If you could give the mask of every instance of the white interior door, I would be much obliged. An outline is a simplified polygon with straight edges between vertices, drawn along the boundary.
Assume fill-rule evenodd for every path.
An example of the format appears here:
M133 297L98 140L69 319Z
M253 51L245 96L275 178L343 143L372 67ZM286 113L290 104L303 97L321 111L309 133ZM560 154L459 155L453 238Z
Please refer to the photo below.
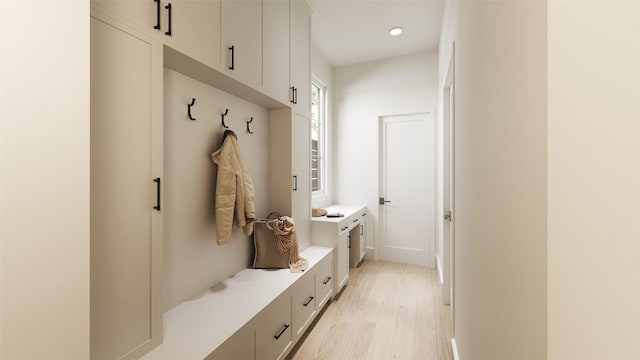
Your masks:
M455 48L452 48L451 58L446 72L443 90L443 207L444 218L440 221L443 221L443 260L442 269L443 281L441 287L441 291L443 303L452 306L452 317L455 317L454 293L455 233L455 218L454 214L455 196L455 155L454 151L455 147L455 125L454 121L455 117L454 104L455 97L454 86L454 64Z
M416 114L385 116L380 118L380 198L385 200L380 205L381 238L379 251L380 259L397 262L432 266L432 246L434 235L434 160L435 136L433 112Z

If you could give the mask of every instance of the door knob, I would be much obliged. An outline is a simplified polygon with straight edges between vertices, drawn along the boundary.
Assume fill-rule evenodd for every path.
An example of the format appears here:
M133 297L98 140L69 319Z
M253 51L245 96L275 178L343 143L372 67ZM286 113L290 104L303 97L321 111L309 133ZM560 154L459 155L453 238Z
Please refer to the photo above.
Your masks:
M384 197L380 197L379 199L379 203L380 205L384 205L386 203L391 203L391 201L387 200L386 201Z

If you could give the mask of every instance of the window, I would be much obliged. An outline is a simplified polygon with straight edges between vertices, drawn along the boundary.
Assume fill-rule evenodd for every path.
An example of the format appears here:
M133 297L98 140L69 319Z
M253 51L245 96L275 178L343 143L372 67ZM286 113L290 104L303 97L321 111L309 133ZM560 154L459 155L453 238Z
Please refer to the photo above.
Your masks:
M325 137L326 125L326 88L315 81L312 82L311 127L311 171L312 189L313 195L320 195L325 193L326 187L325 183L326 175L326 141Z

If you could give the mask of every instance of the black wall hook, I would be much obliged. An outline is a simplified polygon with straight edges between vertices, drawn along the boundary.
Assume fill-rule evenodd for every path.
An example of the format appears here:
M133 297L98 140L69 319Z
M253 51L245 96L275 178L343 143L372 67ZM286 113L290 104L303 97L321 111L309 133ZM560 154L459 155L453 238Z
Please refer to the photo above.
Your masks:
M190 120L194 121L197 119L193 117L192 118L191 111L191 107L194 106L196 99L197 98L192 98L191 104L188 104L188 116Z
M253 134L253 133L250 129L250 124L252 123L253 119L253 118L252 116L250 120L246 122L247 131L249 134Z
M221 119L223 127L226 128L230 128L225 124L224 119L226 115L227 115L229 110L227 109L226 109L224 114L221 115Z

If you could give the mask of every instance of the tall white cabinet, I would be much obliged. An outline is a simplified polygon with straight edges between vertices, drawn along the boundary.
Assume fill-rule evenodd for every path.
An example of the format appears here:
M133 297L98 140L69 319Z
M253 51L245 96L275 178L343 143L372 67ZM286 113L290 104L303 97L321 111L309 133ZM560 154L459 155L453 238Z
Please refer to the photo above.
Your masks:
M299 243L304 244L310 242L311 212L310 153L310 120L291 111L290 109L271 110L270 119L270 203L274 210L279 212L283 215L291 215L295 222Z
M161 184L163 174L162 163L162 45L130 28L120 28L91 16L91 128L90 132L91 168L90 176L91 192L90 222L91 228L91 358L96 360L105 359L135 359L161 342L162 330L161 270L162 256L162 223Z

